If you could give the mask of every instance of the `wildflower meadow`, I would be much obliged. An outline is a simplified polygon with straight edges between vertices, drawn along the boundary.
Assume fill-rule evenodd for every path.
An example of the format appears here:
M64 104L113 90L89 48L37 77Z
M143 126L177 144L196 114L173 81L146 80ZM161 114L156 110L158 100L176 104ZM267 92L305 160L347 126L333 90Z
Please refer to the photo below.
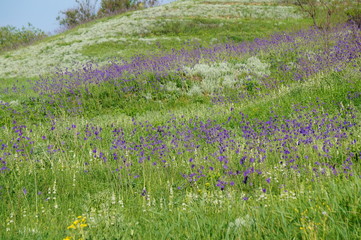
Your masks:
M104 55L96 53L99 61L82 61L83 56L76 50L69 58L79 59L73 68L64 65L51 71L44 69L39 76L32 75L40 65L30 71L30 76L11 74L10 68L3 69L3 86L0 91L0 239L278 239L361 239L361 28L351 22L338 22L328 29L316 28L298 12L289 11L293 6L275 1L195 1L204 8L192 8L183 16L181 10L193 1L182 1L159 7L164 18L172 19L176 15L186 19L186 26L195 30L175 31L169 22L161 26L154 25L142 38L180 37L172 49L167 41L138 46L141 53L131 55L105 60ZM232 31L230 19L213 21L197 19L197 24L188 17L204 11L212 15L218 5L223 5L219 14L249 21L270 21L277 29L280 21L293 21L299 24L291 27L261 33L239 28L239 35L210 42L212 38L217 36L209 26L213 26L225 36ZM84 32L122 18L115 16L79 27ZM40 49L50 44L51 39L37 45L0 54L0 62L5 54L25 53L30 48ZM159 17L149 8L120 16L135 19L141 15ZM83 47L83 54L93 48L93 42ZM265 17L264 8L276 10ZM70 37L77 30L70 30L70 35L63 33L62 38ZM233 4L240 4L231 11L226 9ZM18 74L26 74L20 64ZM165 11L166 8L175 8L181 11ZM242 40L242 31L249 36ZM8 65L19 63L17 59Z

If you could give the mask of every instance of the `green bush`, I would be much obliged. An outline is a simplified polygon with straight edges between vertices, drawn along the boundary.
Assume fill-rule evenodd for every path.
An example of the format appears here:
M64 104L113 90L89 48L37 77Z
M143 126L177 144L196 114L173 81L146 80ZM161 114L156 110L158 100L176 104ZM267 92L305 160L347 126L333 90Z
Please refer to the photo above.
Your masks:
M156 5L158 1L156 0L102 0L101 3L100 8L97 12L97 4L98 0L75 0L78 6L60 12L61 15L56 18L61 26L65 27L65 30L73 28L80 24L91 21L95 19L100 18L105 16L117 14L146 7L151 7Z
M349 22L354 22L360 26L361 26L361 0L297 0L293 3L298 6L301 11L312 19L314 26L324 29L329 29L333 25L337 24L346 20Z
M106 15L111 15L138 9L145 7L151 7L155 6L158 2L157 0L102 0L100 8L98 12L98 17L100 17Z
M59 20L60 25L64 26L68 28L70 28L74 27L79 24L80 24L80 21L78 15L79 15L79 11L76 9L70 9L60 12L65 16L62 18L61 19L59 15L57 18L58 22Z
M42 30L36 28L29 23L27 27L23 27L20 29L10 25L6 26L0 27L0 52L16 48L20 46L26 45L34 42L35 41L39 40L47 36Z
M102 0L100 9L98 13L98 15L119 13L120 12L124 12L132 8L138 4L133 0Z
M356 23L360 28L361 26L361 6L359 6L359 8L352 8L347 10L346 13L346 14L348 18L348 22L351 22Z
M63 16L59 16L56 18L59 22L59 24L67 28L68 29L72 28L82 23L84 23L92 20L96 18L96 6L97 0L94 1L90 0L75 0L77 4L77 8L72 8L59 12L64 15Z

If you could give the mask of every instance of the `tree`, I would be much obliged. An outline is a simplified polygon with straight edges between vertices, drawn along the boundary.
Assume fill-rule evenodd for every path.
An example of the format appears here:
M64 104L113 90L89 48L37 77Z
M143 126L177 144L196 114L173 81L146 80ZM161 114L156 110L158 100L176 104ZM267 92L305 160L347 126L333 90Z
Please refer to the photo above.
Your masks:
M101 17L105 15L109 15L124 12L131 10L135 10L144 7L150 7L155 6L158 2L158 0L101 0L101 4L98 13L96 13L98 0L76 0L77 6L73 8L59 12L64 16L58 16L57 19L60 25L68 29L72 28L82 23L90 21L96 18Z
M145 6L143 7L152 7L157 5L158 4L158 0L145 0L143 2L142 0L142 4Z
M299 6L301 10L305 13L312 19L314 26L317 26L317 20L316 22L317 12L317 0L296 0L296 5Z
M132 10L138 9L144 7L151 7L155 6L158 2L157 0L142 0L144 1L138 0L102 0L100 9L98 13L99 16L104 15L115 14Z
M102 0L101 2L101 6L98 14L107 14L105 15L117 13L124 12L135 6L136 4L134 1L130 0Z
M326 30L330 28L334 18L342 18L347 8L354 5L354 0L296 0L295 3L300 9L300 10L306 14L312 19L313 25L319 28L326 29Z
M88 21L92 20L96 18L96 8L98 0L75 0L77 4L78 5L74 8L69 9L67 10L59 12L64 15L63 17L59 16L58 15L57 19L61 25L69 29L75 27L75 26Z
M98 0L94 0L94 2L91 0L76 0L76 3L78 3L79 18L81 22L85 22L94 19L96 16L96 7Z
M78 10L79 9L71 8L73 9L68 9L64 11L59 12L64 15L62 19L59 15L57 18L57 21L58 19L60 25L63 26L68 29L72 28L79 24L80 22L78 15L79 15Z

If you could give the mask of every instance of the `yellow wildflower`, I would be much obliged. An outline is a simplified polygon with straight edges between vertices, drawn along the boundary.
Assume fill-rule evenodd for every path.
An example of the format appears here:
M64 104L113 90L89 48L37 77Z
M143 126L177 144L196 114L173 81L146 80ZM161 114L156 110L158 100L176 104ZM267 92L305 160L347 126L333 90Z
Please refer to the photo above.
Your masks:
M80 224L80 227L83 228L87 227L89 225L85 224Z
M76 229L76 226L73 224L69 226L68 225L67 229Z
M69 236L67 236L67 237L62 240L71 240L73 238Z

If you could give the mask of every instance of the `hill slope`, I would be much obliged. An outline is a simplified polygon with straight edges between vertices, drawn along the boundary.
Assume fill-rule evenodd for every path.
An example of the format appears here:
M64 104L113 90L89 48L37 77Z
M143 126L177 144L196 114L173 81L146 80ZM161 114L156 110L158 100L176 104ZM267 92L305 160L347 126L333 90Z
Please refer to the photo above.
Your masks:
M78 67L89 61L94 61L100 64L106 64L111 57L128 58L136 54L143 54L150 50L158 49L159 44L169 50L173 48L181 48L188 39L197 39L205 44L221 42L227 37L232 37L238 41L248 40L268 34L275 30L289 29L288 24L293 24L301 17L295 13L294 6L279 5L269 1L257 1L253 3L246 0L228 1L187 1L178 1L161 6L132 12L100 20L83 25L59 35L50 38L32 46L0 54L0 78L11 77L32 77L55 71L55 68L63 69L67 68L74 69L74 64Z
M283 29L289 29L307 25L308 21L294 18L285 20L277 9L290 8L270 1L185 1L110 18L87 24L33 46L4 54L20 54L24 65L35 69L21 68L10 59L7 63L18 67L18 73L6 67L7 76L31 76L41 69L45 75L25 83L24 79L3 79L0 96L0 209L0 239L282 239L359 239L361 235L361 161L361 29L351 24L340 24L326 31L308 27L289 32L271 33ZM67 70L54 72L43 60L50 59L61 68L70 63L62 62L68 56L80 65L91 58L96 62ZM252 9L252 18L235 18L241 9ZM39 49L39 65L27 65L34 56L30 49ZM141 22L147 23L150 32L139 32ZM107 57L123 57L108 64ZM57 49L65 54L48 54ZM213 17L193 16L208 13ZM263 8L269 8L268 13L259 11Z

